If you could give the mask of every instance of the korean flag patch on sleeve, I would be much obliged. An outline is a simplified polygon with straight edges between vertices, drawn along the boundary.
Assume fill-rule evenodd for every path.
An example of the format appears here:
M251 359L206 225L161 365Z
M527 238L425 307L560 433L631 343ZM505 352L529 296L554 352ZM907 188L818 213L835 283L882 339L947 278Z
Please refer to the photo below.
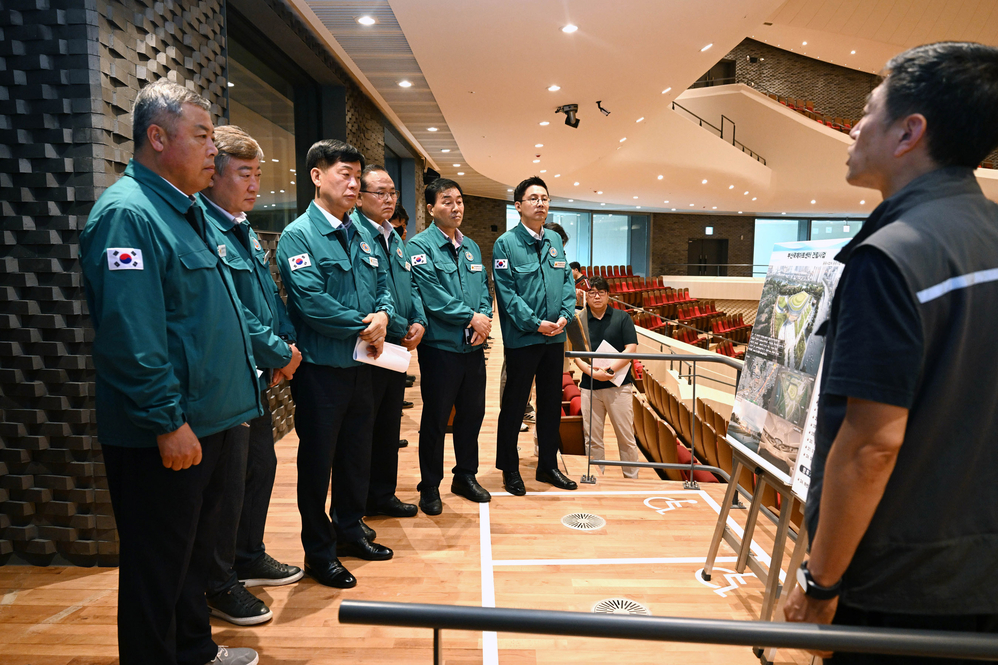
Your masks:
M312 266L308 253L303 254L297 255L289 258L290 268L292 272L298 269Z
M411 264L414 266L423 265L427 265L427 259L426 254L419 254L411 257Z
M113 271L120 270L144 270L144 265L141 250L134 248L107 248L107 256L108 268Z
M504 270L508 269L508 259L496 259L494 262L494 268Z

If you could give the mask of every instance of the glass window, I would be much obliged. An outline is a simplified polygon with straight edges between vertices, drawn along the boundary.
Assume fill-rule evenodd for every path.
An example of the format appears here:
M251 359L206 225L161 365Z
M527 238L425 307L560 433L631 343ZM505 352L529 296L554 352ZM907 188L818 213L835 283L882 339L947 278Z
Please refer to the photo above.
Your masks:
M506 230L508 231L513 229L520 221L519 213L518 213L513 205L509 203L506 210Z
M626 265L630 263L630 244L629 240L630 220L629 215L615 214L594 214L592 226L592 265L598 266L617 265Z
M844 238L851 238L856 235L862 226L863 220L811 220L810 235L810 239L815 240L837 239Z
M629 262L635 275L646 277L650 276L650 218L646 215L630 215L630 241Z
M753 277L765 277L775 243L795 241L799 239L798 232L799 221L795 219L756 219L754 236L753 269Z
M297 176L295 169L294 91L290 84L246 49L230 39L229 50L229 122L242 128L258 141L264 153L260 191L254 210L247 215L251 225L257 230L280 231L297 216Z
M582 265L588 265L589 261L590 237L590 214L586 212L562 211L552 211L548 217L548 221L560 224L569 236L569 241L565 248L566 257L569 262L577 261Z

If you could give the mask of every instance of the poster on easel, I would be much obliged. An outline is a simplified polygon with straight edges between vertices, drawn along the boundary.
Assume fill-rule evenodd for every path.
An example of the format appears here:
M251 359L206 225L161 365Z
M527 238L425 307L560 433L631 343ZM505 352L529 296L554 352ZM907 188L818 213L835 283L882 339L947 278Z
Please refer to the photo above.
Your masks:
M735 398L727 439L757 465L789 487L796 482L795 494L803 501L806 497L813 443L818 381L825 339L815 333L829 316L833 294L844 266L833 259L849 239L806 241L776 244L769 266Z

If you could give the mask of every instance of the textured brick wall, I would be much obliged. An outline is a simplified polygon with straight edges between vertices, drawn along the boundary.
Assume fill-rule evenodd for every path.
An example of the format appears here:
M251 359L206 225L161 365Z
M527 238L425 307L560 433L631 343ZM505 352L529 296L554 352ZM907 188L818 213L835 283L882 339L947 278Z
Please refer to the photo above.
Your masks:
M690 239L728 239L728 264L752 264L753 255L755 218L751 216L698 215L663 213L653 213L652 218L652 274L686 274L685 265L688 259L688 247ZM751 267L728 269L728 276L751 276ZM710 236L705 235L706 226L712 226L715 232Z
M861 117L867 96L877 84L877 76L813 59L750 39L746 39L722 59L735 61L737 81L745 84L753 83L779 95L814 101L816 110L831 116L856 119ZM751 57L761 58L759 62L753 63L747 59Z
M464 195L465 213L461 228L462 232L476 241L481 249L484 263L491 273L493 245L500 235L505 232L506 224L506 201L474 196ZM492 226L496 227L497 231L492 231Z
M274 439L278 440L294 429L294 403L291 396L290 385L288 381L284 381L267 391L268 405L272 415ZM263 246L270 254L270 272L278 286L281 298L285 301L287 297L276 262L276 252L280 233L258 232L258 236Z

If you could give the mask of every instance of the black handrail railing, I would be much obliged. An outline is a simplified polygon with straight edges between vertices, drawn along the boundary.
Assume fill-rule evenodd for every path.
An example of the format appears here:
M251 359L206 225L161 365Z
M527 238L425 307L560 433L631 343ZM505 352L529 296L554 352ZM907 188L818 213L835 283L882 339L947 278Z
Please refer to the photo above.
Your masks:
M692 116L698 121L701 127L705 125L716 131L719 137L725 141L723 129L716 126L673 100L672 105L673 110L678 108ZM765 165L767 165L766 159L734 138L734 130L733 128L731 143L734 147L738 148ZM725 116L722 115L722 126L725 119L734 127L735 123Z
M998 635L945 631L911 630L686 618L595 614L561 611L344 600L339 609L339 623L429 628L434 630L434 663L441 662L439 630L482 631L714 644L887 654L900 656L941 657L986 660L998 659Z

